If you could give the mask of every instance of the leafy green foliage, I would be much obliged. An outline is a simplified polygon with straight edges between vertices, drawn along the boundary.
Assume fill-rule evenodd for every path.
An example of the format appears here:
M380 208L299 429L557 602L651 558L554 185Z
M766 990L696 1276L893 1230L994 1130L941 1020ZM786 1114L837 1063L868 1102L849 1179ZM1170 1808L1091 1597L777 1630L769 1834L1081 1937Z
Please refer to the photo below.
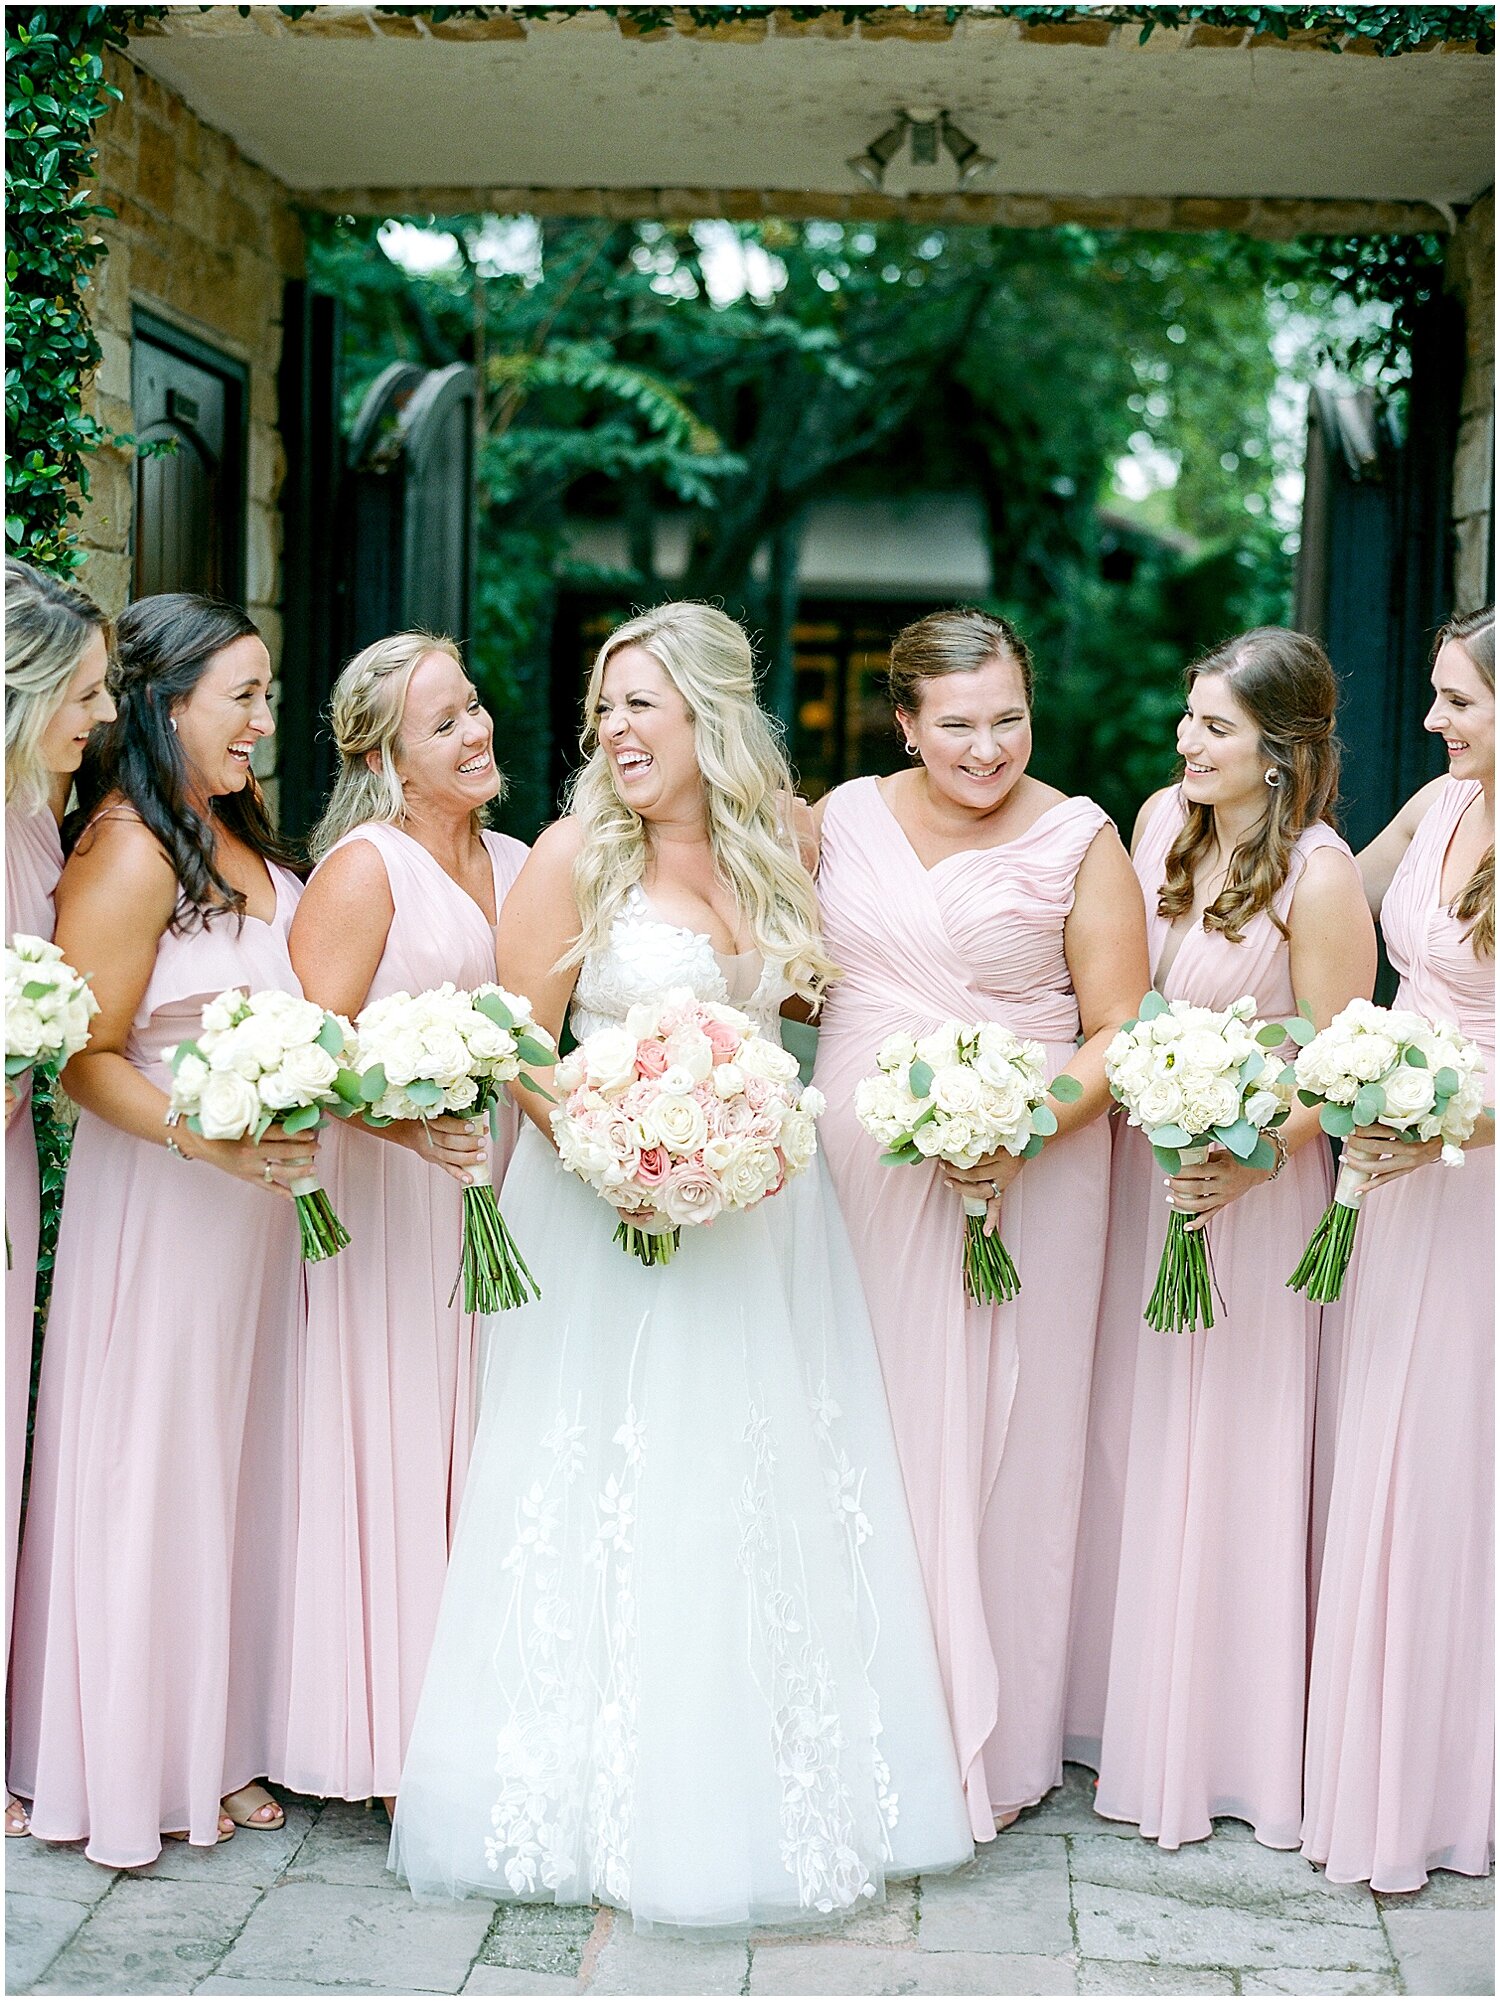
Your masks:
M84 307L88 274L104 250L92 224L112 211L90 201L82 184L94 169L93 123L120 94L104 80L104 51L124 44L125 29L104 7L55 6L6 12L8 349L6 378L8 438L6 548L43 567L67 575L81 559L70 543L69 525L88 493L87 455L116 438L82 409L82 392L101 357Z

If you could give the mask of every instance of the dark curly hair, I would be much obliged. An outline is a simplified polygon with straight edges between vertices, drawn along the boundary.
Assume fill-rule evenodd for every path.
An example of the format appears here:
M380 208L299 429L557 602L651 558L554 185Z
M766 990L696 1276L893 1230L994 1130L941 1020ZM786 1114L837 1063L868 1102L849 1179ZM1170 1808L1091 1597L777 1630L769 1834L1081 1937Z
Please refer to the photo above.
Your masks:
M290 865L294 858L271 824L260 789L253 775L243 789L210 801L207 816L191 800L187 762L171 722L172 707L190 694L217 654L240 639L260 636L244 609L209 596L171 592L141 599L127 607L116 625L116 655L110 682L118 718L91 743L78 779L79 808L70 818L65 834L71 846L107 795L120 794L157 838L173 867L180 890L171 929L188 933L222 912L244 917L247 899L224 878L216 864L216 827L229 831L269 862Z

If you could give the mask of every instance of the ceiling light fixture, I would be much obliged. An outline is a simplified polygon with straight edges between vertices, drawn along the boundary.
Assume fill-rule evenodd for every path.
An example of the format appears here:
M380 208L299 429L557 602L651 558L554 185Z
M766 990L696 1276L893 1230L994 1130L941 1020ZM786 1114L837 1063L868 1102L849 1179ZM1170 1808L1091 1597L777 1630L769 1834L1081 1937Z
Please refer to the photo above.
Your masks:
M977 143L958 127L945 110L912 106L894 112L892 124L878 135L863 152L848 159L847 166L862 182L877 191L883 190L886 171L900 153L910 134L910 155L913 166L934 166L939 160L939 146L946 150L956 166L958 187L964 190L994 170L998 162L981 151Z

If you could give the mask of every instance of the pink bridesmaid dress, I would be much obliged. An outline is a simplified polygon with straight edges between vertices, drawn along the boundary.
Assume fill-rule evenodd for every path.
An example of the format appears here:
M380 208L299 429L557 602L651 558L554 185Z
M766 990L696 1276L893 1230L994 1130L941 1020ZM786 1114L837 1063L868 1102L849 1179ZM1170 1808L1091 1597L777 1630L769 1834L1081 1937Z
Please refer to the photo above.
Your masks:
M853 1113L853 1091L890 1033L928 1031L947 1018L998 1021L1045 1046L1049 1076L1072 1058L1081 1025L1062 944L1078 868L1108 816L1086 797L1060 801L1011 844L956 853L925 870L872 777L836 789L824 810L819 885L827 948L843 973L824 1010L815 1075L829 1102L819 1129L869 1301L933 1621L974 1839L993 1839L996 1816L1037 1801L1060 1780L1065 1659L1094 1326L1102 1268L1108 1137L1102 1120L1049 1146L1027 1165L1005 1194L1001 1231L1023 1280L1017 1300L982 1308L967 1300L962 1275L963 1206L934 1166L887 1167Z
M296 1492L296 1354L303 1311L296 1214L288 1200L130 1136L85 1110L78 1119L66 1187L33 1442L33 1464L16 1599L10 1788L31 1804L32 1830L46 1841L86 1840L89 1859L116 1868L150 1863L165 1831L186 1831L197 1845L216 1842L221 1798L275 1769L284 1739ZM230 986L300 991L286 946L300 885L274 865L275 918L219 916L187 935L164 934L127 1049L128 1060L164 1090L171 1078L163 1052L198 1029L203 1002Z
M1460 1170L1427 1165L1366 1198L1345 1290L1341 1399L1309 1695L1303 1852L1338 1882L1368 1881L1378 1891L1412 1891L1437 1867L1483 1876L1490 1868L1494 1804L1494 1150L1471 1150ZM1442 867L1459 819L1481 788L1473 781L1450 781L1422 820L1385 896L1381 928L1401 980L1395 1004L1455 1023L1485 1051L1488 1100L1495 1089L1494 963L1478 957L1441 892Z
M301 1793L352 1799L395 1795L430 1649L472 1437L476 1318L449 1299L460 1264L463 1192L453 1179L406 1150L367 1133L339 1127L324 1140L325 1184L354 1242L344 1256L308 1268L308 1315L302 1368L300 1486L290 1710L285 1761L274 1775ZM334 850L360 840L377 849L386 870L395 912L368 999L434 988L447 979L465 988L496 979L495 932L484 913L417 840L393 825L372 822L346 835ZM487 831L497 912L528 851L520 841ZM516 1112L508 1103L502 1112L493 1175L499 1185L514 1141Z
M6 1566L5 1639L7 1662L9 1657L31 1374L36 1273L40 1220L39 1172L28 1080L24 1080L19 1105L6 1129L4 1205L11 1258L5 1274L6 1340L5 1401ZM18 932L51 940L54 927L53 891L63 863L59 827L48 806L29 814L5 809L5 934L8 941Z
M1331 1152L1320 1136L1298 1151L1275 1181L1251 1190L1213 1218L1206 1233L1217 1292L1213 1328L1160 1334L1143 1322L1169 1220L1162 1174L1142 1133L1117 1121L1108 1253L1091 1424L1091 1480L1074 1636L1071 1748L1081 1750L1092 1732L1086 1712L1104 1648L1109 1649L1096 1806L1104 1817L1133 1822L1168 1849L1210 1835L1216 1815L1246 1820L1265 1845L1294 1848L1300 1840L1301 1757L1307 1653L1307 1558L1320 1311L1285 1284L1331 1193ZM1219 1009L1250 993L1265 1018L1295 1013L1288 944L1265 911L1248 922L1238 945L1200 926L1188 931L1158 989L1170 997ZM1184 819L1176 790L1165 795L1147 825L1135 861L1146 898L1151 965L1158 967L1171 925L1155 909L1168 850ZM1351 855L1335 831L1320 822L1300 835L1274 909L1284 923L1308 856L1323 846ZM1118 1518L1111 1519L1111 1487L1118 1483Z

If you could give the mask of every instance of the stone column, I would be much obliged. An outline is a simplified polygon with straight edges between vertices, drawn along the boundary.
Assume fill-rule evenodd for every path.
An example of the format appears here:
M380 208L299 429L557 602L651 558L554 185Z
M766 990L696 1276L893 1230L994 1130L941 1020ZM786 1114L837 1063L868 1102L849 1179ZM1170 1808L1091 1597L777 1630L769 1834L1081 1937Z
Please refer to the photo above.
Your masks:
M1452 500L1455 535L1454 608L1462 612L1482 605L1490 591L1495 467L1494 399L1495 391L1495 199L1491 190L1470 208L1453 239L1448 260L1448 282L1462 297L1466 319L1466 362Z

